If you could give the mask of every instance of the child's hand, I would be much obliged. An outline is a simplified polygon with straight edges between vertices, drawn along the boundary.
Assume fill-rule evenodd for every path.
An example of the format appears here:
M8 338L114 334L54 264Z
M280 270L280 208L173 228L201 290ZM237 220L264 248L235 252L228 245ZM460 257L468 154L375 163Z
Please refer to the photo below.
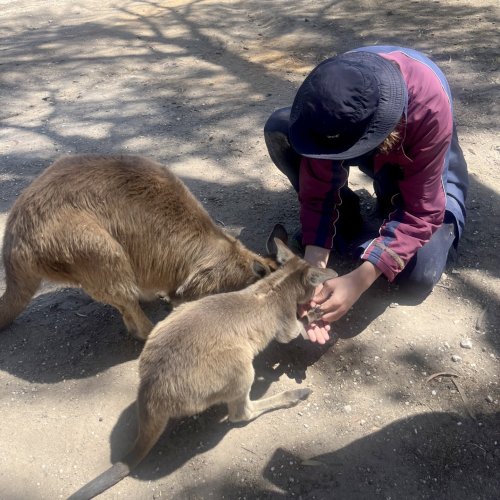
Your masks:
M365 290L363 285L356 277L353 273L331 279L325 282L322 287L318 289L311 302L312 307L319 309L322 313L321 319L325 322L331 322L336 321L345 315Z
M321 318L313 322L305 328L310 340L317 343L324 344L329 338L330 322L336 321L346 314L349 310L359 298L364 291L366 291L381 273L374 265L369 262L365 261L362 265L350 273L327 281L317 289L315 294L308 307L313 308L322 312Z

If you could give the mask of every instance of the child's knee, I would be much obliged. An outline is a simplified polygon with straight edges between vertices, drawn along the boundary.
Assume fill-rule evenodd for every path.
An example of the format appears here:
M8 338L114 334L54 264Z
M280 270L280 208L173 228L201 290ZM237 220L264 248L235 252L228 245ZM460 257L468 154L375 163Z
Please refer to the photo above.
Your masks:
M421 295L428 295L433 289L436 284L439 280L442 274L442 270L438 270L434 268L425 270L427 272L412 273L399 281L399 285L400 289L412 292Z
M420 293L429 293L440 279L445 269L450 249L452 246L455 235L455 226L451 223L445 223L427 244L422 247L413 258L409 261L404 270L400 273L396 279L396 283L402 288L411 289Z

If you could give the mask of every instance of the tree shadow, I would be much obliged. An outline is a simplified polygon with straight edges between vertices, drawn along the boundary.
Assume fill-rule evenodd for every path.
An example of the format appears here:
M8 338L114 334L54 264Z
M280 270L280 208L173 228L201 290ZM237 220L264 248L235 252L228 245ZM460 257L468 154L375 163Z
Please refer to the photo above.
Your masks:
M272 108L289 104L298 85L298 78L321 59L357 46L372 44L403 44L428 52L447 70L458 101L475 110L476 127L496 128L495 115L488 103L497 86L489 74L494 69L486 39L494 39L496 15L494 8L438 4L434 1L414 2L383 2L371 8L359 2L355 23L344 23L345 16L357 6L345 1L324 2L312 12L307 3L298 2L291 8L256 0L249 3L213 3L209 6L196 1L173 7L158 1L143 2L147 15L133 7L117 8L114 15L123 14L127 20L117 23L72 20L63 24L40 22L19 31L15 29L7 30L2 72L10 77L3 82L4 95L10 95L2 118L13 133L42 135L51 146L38 153L47 159L47 152L105 152L126 150L138 135L150 138L159 148L161 158L170 162L178 156L180 144L185 154L218 160L231 170L239 152L247 153L234 137L255 135L255 123L263 124ZM43 120L27 123L18 109L27 105L38 111ZM101 41L103 47L114 47L116 51L84 50L91 38ZM239 85L222 88L218 83L221 73L228 74ZM113 102L103 102L102 94L92 92L95 84L112 94ZM236 124L233 118L245 114L254 118L246 124ZM463 27L456 19L477 18L477 23ZM94 126L103 130L97 139L85 131ZM180 65L189 55L200 61L198 65ZM59 76L60 85L47 85L55 75ZM62 84L72 83L71 89L62 91ZM470 80L473 86L464 88L464 80ZM476 72L484 73L485 78L476 78ZM170 31L181 26L183 31Z

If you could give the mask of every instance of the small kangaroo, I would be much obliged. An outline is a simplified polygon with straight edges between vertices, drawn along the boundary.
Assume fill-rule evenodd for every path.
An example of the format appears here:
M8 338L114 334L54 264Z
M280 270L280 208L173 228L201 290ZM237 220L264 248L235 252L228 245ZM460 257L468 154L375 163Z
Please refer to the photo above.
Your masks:
M59 158L27 187L14 204L7 220L3 248L3 258L6 275L6 291L0 299L0 330L11 323L25 308L44 279L82 287L95 300L112 305L120 311L128 331L144 341L153 325L139 306L139 297L150 299L160 294L172 299L190 300L214 293L241 289L267 274L275 267L271 259L263 258L252 252L216 225L206 211L179 178L159 163L139 156L113 156L78 155Z
M230 422L249 421L268 411L291 407L308 397L311 391L307 388L286 391L273 396L254 401L248 399L254 378L253 358L274 339L284 344L301 335L306 335L303 323L297 319L297 304L308 302L313 295L316 286L337 275L333 270L314 268L291 252L281 240L273 238L276 248L277 262L282 265L278 270L243 290L209 296L196 301L183 304L155 326L146 343L139 360L140 381L137 400L138 422L138 434L132 450L120 461L72 495L69 500L90 499L106 490L124 478L148 453L162 434L169 419L190 416L201 412L213 405L226 403Z

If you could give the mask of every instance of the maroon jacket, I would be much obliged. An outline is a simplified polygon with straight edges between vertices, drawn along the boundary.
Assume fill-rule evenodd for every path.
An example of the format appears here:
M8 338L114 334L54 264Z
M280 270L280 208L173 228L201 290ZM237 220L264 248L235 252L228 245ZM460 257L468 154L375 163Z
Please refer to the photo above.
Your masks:
M443 221L446 199L442 178L446 154L451 142L453 122L451 106L448 96L439 79L431 68L399 51L379 54L399 64L408 92L408 104L406 116L406 125L400 145L388 154L376 153L373 160L373 169L376 174L386 163L400 165L404 178L398 182L402 200L402 208L396 208L382 224L378 237L369 243L361 258L372 262L391 282L421 246L425 244ZM321 160L303 157L300 168L299 181L299 195L304 245L314 245L331 249L338 215L337 206L342 202L339 191L347 182L348 173L340 160Z

